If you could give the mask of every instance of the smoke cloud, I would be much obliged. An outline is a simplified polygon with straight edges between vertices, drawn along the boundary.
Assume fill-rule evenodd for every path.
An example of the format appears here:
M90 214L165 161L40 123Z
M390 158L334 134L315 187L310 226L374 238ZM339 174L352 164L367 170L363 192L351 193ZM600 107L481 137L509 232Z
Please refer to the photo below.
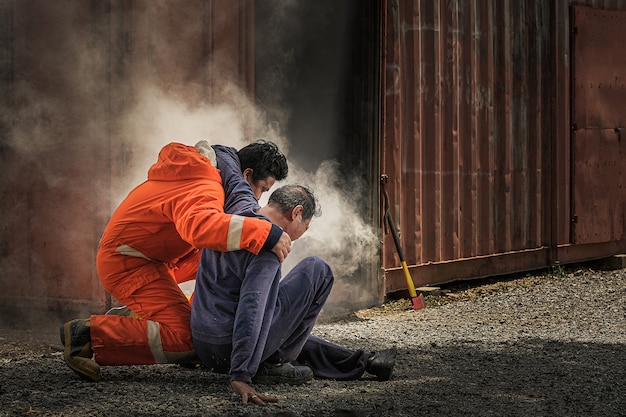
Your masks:
M106 26L117 19L104 4L75 1L59 7L51 2L11 3L10 14L12 26L5 26L11 54L3 54L2 73L12 75L2 80L5 96L0 103L1 146L4 176L1 184L3 216L0 226L3 240L0 249L3 272L0 285L9 296L31 297L32 304L64 309L69 301L83 315L93 306L79 304L102 295L95 274L95 251L108 217L132 188L147 178L147 170L156 160L160 148L173 141L194 145L199 139L239 148L259 137L276 142L287 157L291 171L286 182L309 185L321 201L322 217L314 218L310 229L295 245L283 268L285 274L304 256L318 255L328 262L337 276L332 299L373 300L377 298L363 273L370 273L372 263L376 264L379 243L375 229L362 220L360 209L366 185L356 178L341 178L339 161L331 157L333 137L324 133L300 137L286 133L293 110L285 104L286 92L304 88L290 74L296 65L293 50L282 47L277 30L268 35L275 51L280 50L280 60L274 60L264 87L266 102L255 103L223 69L226 52L215 49L205 65L186 65L184 59L197 64L197 50L185 49L186 39L196 37L203 24L192 11L176 9L178 22L167 13L168 3L140 3L123 37L115 37L119 28ZM292 18L303 2L293 0L277 2L269 26L288 22L293 33L300 37L299 22ZM318 129L328 129L319 114L307 108ZM180 70L186 73L170 83L166 76ZM182 33L178 26L187 19L193 23ZM307 155L307 168L294 154ZM230 20L222 15L214 24L223 25ZM257 60L262 63L263 51L257 51ZM29 277L16 286L14 280ZM178 50L171 42L182 44ZM146 31L151 37L140 37ZM324 151L315 155L316 148Z
M331 302L325 313L333 315L331 304L348 301L350 305L362 305L377 299L376 289L369 287L368 275L372 273L370 269L372 263L377 261L378 251L378 239L375 229L370 225L364 222L359 211L359 202L366 196L365 189L366 185L355 178L343 179L339 171L339 164L334 160L322 161L314 174L309 174L294 167L288 182L294 182L309 186L313 190L321 205L322 216L313 218L309 230L292 245L292 251L284 263L282 272L286 273L304 257L315 255L325 260L331 267L336 278L336 282L330 298Z
M232 146L238 149L255 139L262 138L277 143L286 156L289 164L289 176L262 197L260 204L265 205L273 189L286 183L297 183L310 187L318 198L322 211L321 216L313 219L310 229L298 241L294 242L292 251L283 265L283 276L304 258L313 255L323 258L332 268L337 280L331 299L338 300L348 298L356 304L363 303L376 299L375 290L362 285L365 276L354 276L355 273L365 273L378 255L378 238L374 228L364 222L359 211L359 203L364 197L366 184L357 178L344 178L339 171L339 163L335 160L322 160L313 174L302 169L288 157L290 148L298 146L297 139L291 143L276 129L276 125L268 122L265 114L240 91L231 85L226 88L231 101L214 106L210 105L189 107L185 102L170 98L163 92L151 86L146 86L135 106L126 119L126 129L133 138L135 161L132 165L137 168L127 178L133 178L117 196L118 201L124 198L129 189L145 179L147 170L155 161L160 148L171 141L177 141L191 145L201 139L206 139L211 143ZM251 120L256 128L251 137L247 133L247 125ZM189 293L193 288L185 284L184 289Z
M131 151L134 156L131 164L134 168L128 173L124 188L115 200L120 202L129 190L147 177L147 170L156 161L159 150L171 141L192 145L203 139L212 144L228 145L239 149L257 138L263 138L275 142L284 150L288 149L288 143L269 125L265 121L262 112L257 109L245 94L232 84L226 84L219 97L227 97L218 104L196 104L192 106L179 96L171 97L153 85L145 85L137 96L133 107L126 113L123 124ZM250 131L250 126L257 126L255 131Z

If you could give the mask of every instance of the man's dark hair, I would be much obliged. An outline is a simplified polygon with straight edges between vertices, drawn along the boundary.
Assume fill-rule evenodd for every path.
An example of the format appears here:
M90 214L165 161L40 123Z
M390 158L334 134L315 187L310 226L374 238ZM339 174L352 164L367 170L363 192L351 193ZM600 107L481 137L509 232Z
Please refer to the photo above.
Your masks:
M321 215L321 210L317 199L311 190L305 186L294 184L288 184L278 188L269 196L268 204L276 206L283 212L290 211L298 205L303 206L303 220L311 219L312 217Z
M288 174L288 167L285 156L279 150L277 145L270 141L258 140L242 148L238 151L238 155L242 172L249 167L253 170L252 181L262 180L270 176L280 181L286 178Z

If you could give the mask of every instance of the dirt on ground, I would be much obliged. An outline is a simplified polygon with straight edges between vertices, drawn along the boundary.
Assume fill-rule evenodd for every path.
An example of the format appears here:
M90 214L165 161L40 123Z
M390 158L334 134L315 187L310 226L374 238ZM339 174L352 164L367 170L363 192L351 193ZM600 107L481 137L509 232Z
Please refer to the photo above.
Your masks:
M414 311L406 299L388 301L382 306L357 312L341 319L318 324L313 333L347 347L374 350L395 346L399 351L392 380L381 382L368 375L357 381L338 381L316 380L301 386L278 385L256 387L261 391L281 398L280 402L263 407L251 404L244 406L230 388L227 377L199 368L185 368L175 365L102 367L102 381L94 384L84 381L71 371L63 361L57 323L30 324L25 329L15 323L0 325L0 416L416 416L625 416L626 405L626 270L603 270L595 264L584 264L521 275L451 285L426 295L426 308Z

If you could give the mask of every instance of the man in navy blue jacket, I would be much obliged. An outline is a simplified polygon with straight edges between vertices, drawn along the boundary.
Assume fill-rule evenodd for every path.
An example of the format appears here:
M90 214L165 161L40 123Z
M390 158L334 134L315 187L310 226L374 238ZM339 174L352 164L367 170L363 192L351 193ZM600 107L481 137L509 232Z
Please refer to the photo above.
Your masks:
M259 405L279 400L257 392L250 384L279 382L296 384L305 382L314 377L342 380L358 380L366 371L384 380L390 379L395 360L395 348L374 353L362 350L352 351L311 335L314 324L332 288L334 278L330 267L321 258L309 257L301 261L281 280L280 263L276 255L266 251L250 256L244 251L224 253L208 250L203 250L196 280L195 298L192 307L191 326L196 353L205 366L217 372L230 374L231 386L246 405L249 400ZM259 216L283 228L293 241L300 237L308 228L312 218L319 210L315 197L308 188L296 184L278 188L270 197L268 204L260 210L252 192L230 194L235 201L229 201L228 192L225 211L239 214L255 212ZM229 177L226 167L221 167L223 177Z

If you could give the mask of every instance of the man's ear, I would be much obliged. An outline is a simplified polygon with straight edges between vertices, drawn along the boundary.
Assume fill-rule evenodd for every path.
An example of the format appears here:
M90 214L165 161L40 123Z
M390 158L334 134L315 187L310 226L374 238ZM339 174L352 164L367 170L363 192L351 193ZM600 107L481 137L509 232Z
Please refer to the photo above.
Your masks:
M242 173L243 177L250 183L252 182L253 174L254 172L252 168L246 168Z
M292 209L291 214L291 219L292 221L296 219L299 214L303 214L303 207L302 205L298 205Z

